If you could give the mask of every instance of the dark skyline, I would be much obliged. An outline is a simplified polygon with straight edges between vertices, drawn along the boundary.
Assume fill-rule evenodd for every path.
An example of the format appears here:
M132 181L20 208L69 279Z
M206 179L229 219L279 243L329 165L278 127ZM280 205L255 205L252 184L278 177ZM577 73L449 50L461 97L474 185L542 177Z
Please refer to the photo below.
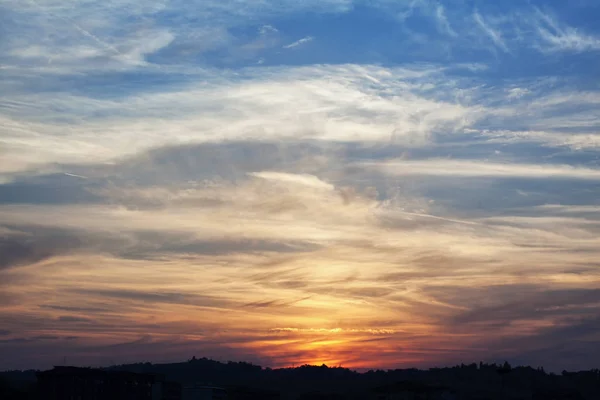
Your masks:
M588 371L549 373L541 368L513 366L506 362L498 364L476 363L424 370L410 369L372 370L361 373L340 367L314 366L303 365L295 368L275 369L265 368L245 362L233 362L221 363L210 359L193 357L187 361L165 364L143 362L100 369L58 366L45 372L24 371L0 373L0 394L13 393L9 399L41 398L60 399L75 397L84 399L101 399L132 398L153 400L210 399L336 400L382 400L393 398L440 400L596 400L600 394L600 371L596 369Z

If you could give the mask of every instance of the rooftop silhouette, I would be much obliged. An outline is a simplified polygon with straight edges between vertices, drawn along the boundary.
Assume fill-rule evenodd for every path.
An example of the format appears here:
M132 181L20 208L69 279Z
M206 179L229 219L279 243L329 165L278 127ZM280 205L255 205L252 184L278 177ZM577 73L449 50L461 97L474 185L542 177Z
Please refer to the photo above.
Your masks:
M600 398L600 370L555 373L548 373L541 368L480 363L424 370L412 369L372 370L361 372L339 367L305 365L293 368L270 369L244 362L221 362L205 358L192 358L184 362L157 364L146 362L111 366L104 368L85 368L58 366L48 371L7 371L0 373L2 399L67 399L72 397L83 400L124 399L147 400L212 399L283 399L287 400L326 399L365 399L382 400L395 399L474 400L479 399L502 400L560 399L565 400L596 400Z

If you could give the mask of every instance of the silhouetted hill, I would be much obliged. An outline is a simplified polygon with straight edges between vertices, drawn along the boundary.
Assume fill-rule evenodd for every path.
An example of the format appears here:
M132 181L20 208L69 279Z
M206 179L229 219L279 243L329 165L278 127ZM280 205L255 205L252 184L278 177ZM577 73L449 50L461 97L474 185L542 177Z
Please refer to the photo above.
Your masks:
M508 365L485 364L481 363L444 368L433 368L428 370L406 369L369 371L361 373L344 368L307 365L295 368L271 369L243 362L230 362L224 363L204 358L193 358L185 362L160 364L142 363L119 365L105 368L109 370L159 374L164 375L166 379L184 384L203 383L229 388L240 387L280 391L282 399L318 398L339 399L363 399L378 391L404 391L417 390L443 390L460 395L460 399L522 399L543 398L543 393L553 393L562 398L580 398L594 400L600 399L600 371L564 372L560 375L547 373L542 369L527 367L512 368ZM35 371L9 371L0 373L0 378L15 388L27 388L27 384L35 381Z

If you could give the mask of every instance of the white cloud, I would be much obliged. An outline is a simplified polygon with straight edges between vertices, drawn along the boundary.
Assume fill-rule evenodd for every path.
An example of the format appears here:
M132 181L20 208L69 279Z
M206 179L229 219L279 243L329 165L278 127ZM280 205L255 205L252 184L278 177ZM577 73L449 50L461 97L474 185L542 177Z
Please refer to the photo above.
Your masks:
M282 47L286 49L294 48L312 41L314 40L314 37L310 36L307 36L292 43L284 46Z
M576 205L554 204L545 204L534 208L535 210L539 210L543 212L550 212L556 215L569 214L587 214L596 216L600 216L600 206L596 205ZM581 222L585 222L594 223L596 220L583 220L582 218Z
M445 9L442 4L438 4L435 11L435 15L438 23L438 27L442 33L445 33L453 37L457 37L458 35L455 31L450 24L446 15Z
M333 190L334 186L328 183L321 180L317 177L313 175L303 174L294 174L278 172L264 171L266 172L260 172L252 173L249 175L256 177L268 180L285 182L294 183L310 187L317 189Z
M262 25L264 26L260 27L259 32L261 35L265 35L273 33L278 33L279 31L278 29L271 25Z
M550 16L538 9L536 9L535 19L536 23L536 28L542 43L539 47L544 51L556 52L558 51L579 52L600 50L600 37L587 34L577 29L560 23Z
M509 50L505 42L502 37L501 33L493 28L488 24L487 24L480 13L476 12L472 15L475 21L479 27L492 41L495 45L502 50L508 54Z
M244 71L245 80L221 73L217 79L212 75L204 75L204 82L170 91L136 95L114 99L98 99L67 94L25 94L13 97L4 107L2 142L13 149L3 168L14 170L39 163L95 161L105 161L153 147L173 144L242 139L274 140L286 138L337 141L361 141L376 142L393 140L411 146L423 146L431 141L431 136L437 132L450 133L467 125L479 115L477 109L470 109L454 102L437 99L435 95L422 93L422 80L434 82L443 79L436 68L390 69L372 66L341 65L291 68L252 68ZM55 112L60 109L60 119Z
M592 134L563 132L549 132L531 129L526 131L518 130L485 130L479 133L483 136L487 137L490 143L501 143L505 144L512 143L537 143L543 146L554 147L567 147L576 150L591 150L600 149L600 136L596 134Z
M170 45L175 38L175 34L168 29L152 27L127 30L118 38L108 33L103 33L109 20L105 20L98 16L100 20L90 19L77 23L68 18L51 13L47 18L43 15L33 15L30 25L22 27L22 37L18 39L11 39L8 43L10 49L8 52L14 65L41 73L75 74L82 71L109 69L118 70L134 68L147 65L146 56L154 53ZM36 29L45 32L42 39ZM83 24L92 26L92 28L85 28ZM95 34L91 29L101 31Z
M507 89L507 93L508 93L507 97L510 99L518 99L527 95L531 93L529 89L525 88L522 88L517 87L513 88Z
M487 108L487 122L482 134L496 137L498 141L503 135L510 141L526 141L528 136L531 141L551 146L569 146L575 148L596 148L598 141L595 131L600 125L600 120L595 110L600 102L600 96L597 92L576 90L558 82L551 80L547 82L542 81L520 86L518 91L514 92L512 87L506 90L510 94L502 99L493 91L484 90L475 97L476 101L493 103L497 106ZM524 91L528 91L526 95L521 97Z
M495 143L533 142L548 146L566 146L576 149L598 149L600 139L591 130L600 126L595 108L600 98L595 92L574 91L555 82L525 81L503 87L483 87L467 78L461 79L446 75L448 68L424 65L407 68L385 68L376 66L330 65L331 66L249 68L238 72L196 70L193 81L169 90L104 99L66 93L22 93L0 103L2 128L0 141L9 152L0 160L0 172L15 172L42 164L60 162L92 162L107 161L158 146L238 139L274 140L287 139L401 144L409 148L435 146L447 136L464 135L474 139L486 138Z
M369 168L376 168L390 175L403 176L417 175L447 177L504 177L546 179L557 178L591 180L600 180L600 169L573 166L569 165L537 164L499 163L480 161L442 159L431 159L427 160L412 160L390 161L379 163L364 163L363 165Z

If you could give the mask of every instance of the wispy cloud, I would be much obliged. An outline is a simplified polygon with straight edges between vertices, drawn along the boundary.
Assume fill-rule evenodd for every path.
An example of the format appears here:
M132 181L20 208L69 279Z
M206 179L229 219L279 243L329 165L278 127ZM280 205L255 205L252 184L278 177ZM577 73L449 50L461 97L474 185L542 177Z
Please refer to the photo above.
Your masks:
M486 22L483 17L479 12L475 12L473 15L474 20L478 26L489 38L493 42L495 46L499 48L506 53L509 53L509 49L502 37L502 33L496 30L488 24Z
M314 37L310 36L308 36L294 42L287 45L283 46L283 48L288 49L297 47L312 41L314 40Z
M548 14L536 8L535 20L536 18L536 29L542 42L541 49L545 51L555 52L560 51L574 52L595 51L600 50L600 36L595 36L581 31L576 28L560 23Z
M498 163L466 160L434 159L432 160L408 160L389 162L379 165L375 163L374 167L382 167L389 173L397 175L422 175L468 177L504 177L550 179L563 178L593 180L600 180L600 169L564 165L534 164Z
M527 95L531 93L527 88L522 88L517 87L513 88L507 89L508 97L511 99L518 99Z
M293 174L277 172L257 172L250 175L264 179L271 180L293 182L312 187L320 189L332 190L334 188L333 185L327 183L319 179L315 176L304 174Z
M435 10L435 16L437 20L438 26L441 32L449 35L453 37L457 37L458 35L456 31L452 27L446 15L446 12L444 6L440 4L438 4Z
M259 32L263 35L274 33L278 33L279 31L278 29L271 25L262 25L264 26L260 27Z
M225 75L217 79L210 73L203 79L214 79L214 83L189 86L178 90L146 95L134 95L121 99L97 99L66 94L62 96L30 95L16 96L6 106L7 114L4 118L4 141L13 147L14 163L5 163L5 170L19 170L28 160L32 163L59 161L78 162L86 159L107 160L139 150L167 144L178 140L200 142L241 138L281 138L312 139L319 138L336 141L388 141L393 136L394 143L405 143L420 146L428 142L431 134L439 129L457 129L468 121L469 109L455 103L437 99L420 93L420 79L437 81L438 70L426 66L413 69L388 69L372 66L341 65L298 68L249 69L244 72L250 79L236 80ZM69 119L68 123L57 121L53 108L61 103L61 119ZM384 94L395 90L398 95L391 97ZM32 146L38 149L35 157L27 156L32 154ZM131 139L137 143L135 148L127 145ZM381 84L373 87L373 79L379 80ZM70 133L66 138L63 134L66 128ZM45 131L41 137L37 133L41 130ZM235 108L239 113L229 112Z

